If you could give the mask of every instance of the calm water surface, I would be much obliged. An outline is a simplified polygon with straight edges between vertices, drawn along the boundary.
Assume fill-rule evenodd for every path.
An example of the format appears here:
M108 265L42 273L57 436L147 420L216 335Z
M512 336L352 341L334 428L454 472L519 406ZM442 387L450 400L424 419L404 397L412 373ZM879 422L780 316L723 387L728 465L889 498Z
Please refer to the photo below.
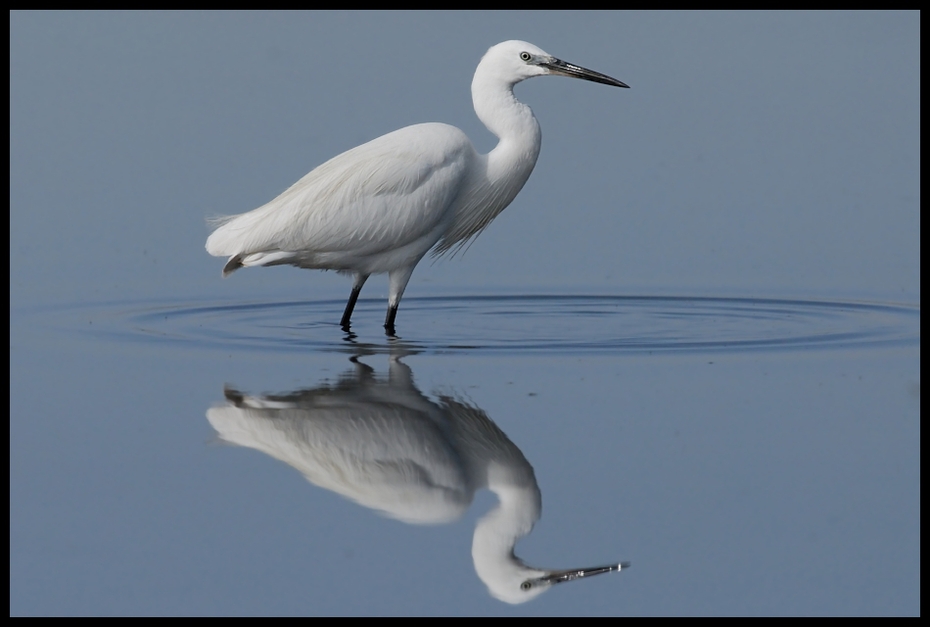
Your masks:
M331 352L449 352L516 353L537 352L562 354L602 352L615 355L630 352L832 348L912 344L919 340L919 307L900 304L747 298L612 296L594 295L512 296L500 295L433 298L411 298L404 311L411 341L401 335L373 342L358 335L356 327L341 336L333 331L344 307L342 300L215 305L186 304L131 306L83 307L83 317L117 323L117 327L89 330L116 339L168 342L206 347L305 352L311 350ZM362 301L358 305L367 318L363 332L376 334L380 301Z
M48 308L14 314L12 346L15 359L12 437L12 567L25 574L11 584L19 613L343 614L348 613L894 613L917 602L919 547L919 307L887 303L736 298L489 295L406 300L399 338L385 338L379 328L381 301L361 302L357 331L346 335L336 325L342 302L122 303ZM553 569L592 567L623 561L633 567L587 580L520 589Z
M14 615L733 615L920 615L920 14L916 12L498 13L66 13L10 13L10 612ZM222 261L206 255L207 216L251 211L336 154L403 126L429 121L455 124L486 152L494 140L473 113L468 89L477 61L490 45L516 37L625 81L627 91L559 79L521 83L515 94L533 108L545 138L536 170L511 206L462 255L417 267L397 316L398 339L384 336L385 279L368 281L348 335L337 326L350 287L342 276L283 268L245 270L221 281ZM544 587L544 572L622 563L631 568Z

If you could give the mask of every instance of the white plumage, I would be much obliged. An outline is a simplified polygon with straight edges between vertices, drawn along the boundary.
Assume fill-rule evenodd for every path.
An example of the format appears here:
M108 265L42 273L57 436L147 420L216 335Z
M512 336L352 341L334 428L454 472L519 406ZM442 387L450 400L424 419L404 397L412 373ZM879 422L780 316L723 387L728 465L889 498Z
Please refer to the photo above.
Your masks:
M462 131L446 124L430 123L405 127L338 155L309 173L272 201L248 213L221 218L205 244L208 253L229 258L223 270L224 277L241 267L287 264L310 269L330 269L354 274L354 286L341 322L346 331L359 292L370 274L389 273L389 305L384 328L392 335L397 308L414 267L431 248L438 255L457 248L482 231L517 195L535 166L541 143L540 128L529 107L515 99L512 86L530 77L549 74L566 75L625 88L626 84L606 76L559 60L525 41L508 41L490 48L479 64L472 83L473 104L478 117L501 141L488 155L480 155Z
M510 603L524 603L560 583L626 569L630 563L614 563L599 567L557 570L532 567L514 555L514 545L531 531L541 514L542 498L533 468L520 450L482 410L454 397L427 398L416 386L409 366L392 357L388 377L376 377L373 368L356 361L353 370L342 375L336 384L272 396L251 396L227 388L225 404L208 409L207 417L222 441L259 450L298 469L310 482L398 520L414 524L448 523L463 517L478 491L487 488L498 496L500 503L478 521L473 535L472 556L476 572L494 597Z

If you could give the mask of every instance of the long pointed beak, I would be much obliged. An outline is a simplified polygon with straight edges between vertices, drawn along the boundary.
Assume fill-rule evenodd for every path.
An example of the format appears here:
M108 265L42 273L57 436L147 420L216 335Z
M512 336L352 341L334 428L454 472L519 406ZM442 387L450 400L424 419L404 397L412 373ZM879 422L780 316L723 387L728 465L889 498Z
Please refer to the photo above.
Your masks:
M550 585L584 578L611 572L620 571L630 567L630 562L622 562L622 563L590 568L558 571L554 571L548 575L531 581L531 585L544 584Z
M603 74L575 65L568 63L556 58L552 57L547 61L539 64L549 69L551 74L573 77L595 82L624 88L628 88L628 85L618 80Z

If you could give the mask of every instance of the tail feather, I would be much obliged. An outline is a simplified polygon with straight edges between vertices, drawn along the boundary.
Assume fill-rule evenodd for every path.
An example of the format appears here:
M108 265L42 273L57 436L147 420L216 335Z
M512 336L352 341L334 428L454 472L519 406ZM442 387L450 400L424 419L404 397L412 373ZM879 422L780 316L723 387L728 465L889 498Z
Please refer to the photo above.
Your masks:
M237 250L241 252L241 247L230 234L229 230L224 227L240 216L235 215L231 216L222 216L210 218L207 221L208 225L215 230L207 237L205 248L210 255L217 256L224 256L236 254Z

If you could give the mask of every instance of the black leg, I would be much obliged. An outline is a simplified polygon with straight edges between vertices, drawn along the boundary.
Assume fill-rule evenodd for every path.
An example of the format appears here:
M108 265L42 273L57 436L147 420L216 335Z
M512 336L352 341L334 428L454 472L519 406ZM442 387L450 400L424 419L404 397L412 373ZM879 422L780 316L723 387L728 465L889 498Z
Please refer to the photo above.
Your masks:
M360 292L364 284L368 277L356 275L355 283L354 284L343 315L340 324L344 331L348 331L350 326L350 319L357 301Z
M396 317L397 311L397 305L389 305L386 317L384 326L386 334L390 336L394 336L395 334L394 322Z

